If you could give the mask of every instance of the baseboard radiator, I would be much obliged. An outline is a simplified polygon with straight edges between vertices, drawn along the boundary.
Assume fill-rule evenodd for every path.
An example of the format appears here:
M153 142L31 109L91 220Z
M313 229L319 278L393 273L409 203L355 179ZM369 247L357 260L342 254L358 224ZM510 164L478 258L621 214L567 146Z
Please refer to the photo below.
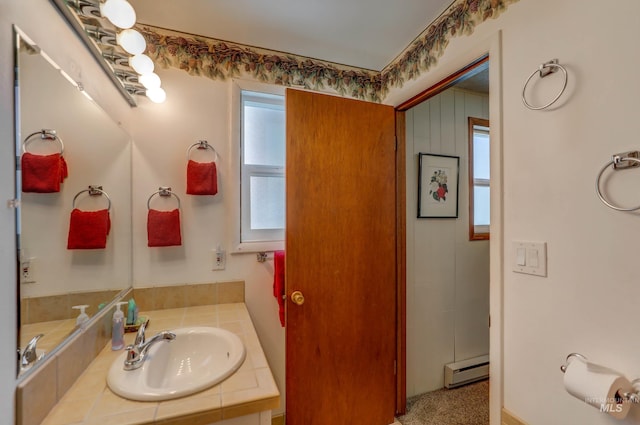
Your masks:
M447 388L453 388L490 377L489 376L489 355L485 355L445 365L444 376L444 386Z

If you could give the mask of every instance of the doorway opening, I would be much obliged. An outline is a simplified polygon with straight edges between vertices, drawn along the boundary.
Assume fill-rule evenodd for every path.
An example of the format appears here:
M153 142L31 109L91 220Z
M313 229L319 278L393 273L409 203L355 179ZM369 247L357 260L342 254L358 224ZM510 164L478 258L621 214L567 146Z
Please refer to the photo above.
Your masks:
M488 378L490 281L489 198L489 131L481 134L489 124L489 56L485 55L397 107L404 136L404 172L406 192L405 219L405 294L399 294L407 303L399 309L405 312L406 350L404 355L407 381L398 384L406 389L405 398L413 408L422 394L429 394L424 402L433 402L434 397L447 394L443 387L456 387ZM480 424L489 424L488 385L473 385L484 400L476 406ZM438 217L438 208L442 209L445 202L455 204L457 214ZM484 226L482 238L469 229L480 230L480 226L474 226L474 218ZM464 370L472 373L456 374L456 364L466 364ZM439 186L433 197L429 197L430 184ZM404 414L402 400L398 396L398 414ZM425 166L421 163L423 158L436 159ZM452 166L449 158L456 158L457 166ZM437 161L444 156L449 162ZM483 129L476 124L482 119ZM428 415L434 409L425 409ZM438 423L448 423L445 418ZM445 178L445 186L439 181Z

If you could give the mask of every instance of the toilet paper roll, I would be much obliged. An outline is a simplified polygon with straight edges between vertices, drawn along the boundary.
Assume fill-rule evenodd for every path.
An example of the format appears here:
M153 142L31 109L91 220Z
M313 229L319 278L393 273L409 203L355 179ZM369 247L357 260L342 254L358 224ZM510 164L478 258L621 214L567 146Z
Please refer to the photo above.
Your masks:
M631 403L621 398L624 393L633 391L633 386L626 378L614 370L587 361L579 358L571 358L564 375L564 381L565 389L574 397L596 408L601 412L606 413L618 419L625 419L630 409Z

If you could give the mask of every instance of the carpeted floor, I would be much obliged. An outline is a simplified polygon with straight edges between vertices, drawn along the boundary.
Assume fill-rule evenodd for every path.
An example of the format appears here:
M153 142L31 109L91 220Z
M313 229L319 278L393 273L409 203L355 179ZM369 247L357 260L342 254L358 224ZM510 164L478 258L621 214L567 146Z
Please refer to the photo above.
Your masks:
M407 414L398 418L402 425L489 425L489 379L454 389L443 389L412 397L407 400Z

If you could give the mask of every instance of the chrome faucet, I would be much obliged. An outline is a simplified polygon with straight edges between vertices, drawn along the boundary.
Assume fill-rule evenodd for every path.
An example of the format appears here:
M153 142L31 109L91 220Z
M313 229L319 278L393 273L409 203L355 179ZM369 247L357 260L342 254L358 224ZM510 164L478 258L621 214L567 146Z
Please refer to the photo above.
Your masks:
M145 338L146 323L143 323L140 327L138 331L133 345L129 345L125 347L127 354L124 364L124 370L130 371L141 367L144 362L150 347L157 342L165 340L169 341L173 340L177 337L174 333L167 331L163 331L153 336L147 342Z
M36 345L39 339L45 335L43 334L38 334L31 339L25 348L22 352L20 356L20 364L21 368L27 367L33 363L38 360L37 351Z

